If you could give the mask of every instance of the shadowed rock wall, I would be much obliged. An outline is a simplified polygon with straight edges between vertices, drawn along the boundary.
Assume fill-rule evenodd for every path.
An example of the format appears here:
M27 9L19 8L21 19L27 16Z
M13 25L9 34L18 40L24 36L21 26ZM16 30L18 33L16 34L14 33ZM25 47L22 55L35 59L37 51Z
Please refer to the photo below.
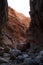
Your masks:
M6 24L8 20L8 5L7 0L0 0L0 46L2 44L3 46L2 38L3 40L2 29L3 27L7 25Z
M43 49L43 0L30 0L30 13L31 21L30 26L27 31L28 41L30 42L31 48L38 47L40 50Z

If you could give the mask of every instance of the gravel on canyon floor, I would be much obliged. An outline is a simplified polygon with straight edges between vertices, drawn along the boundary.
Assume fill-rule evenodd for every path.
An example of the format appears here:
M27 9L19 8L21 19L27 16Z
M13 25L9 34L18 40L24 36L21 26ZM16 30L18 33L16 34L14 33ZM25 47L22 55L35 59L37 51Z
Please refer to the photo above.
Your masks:
M6 48L0 47L0 65L43 65L43 50L38 51L40 52L33 53L35 52L31 52L27 51L29 52L23 51L23 52L20 50L14 48L12 49L8 47L9 48ZM6 51L7 49L7 53Z

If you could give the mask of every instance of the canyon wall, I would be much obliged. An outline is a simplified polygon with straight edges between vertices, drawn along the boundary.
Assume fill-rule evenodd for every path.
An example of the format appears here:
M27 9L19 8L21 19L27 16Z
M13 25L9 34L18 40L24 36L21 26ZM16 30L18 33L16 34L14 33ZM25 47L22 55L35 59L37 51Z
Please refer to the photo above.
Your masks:
M19 13L15 10L11 9L13 8L8 7L8 18L7 27L6 25L3 29L4 37L3 35L4 39L5 40L3 40L5 44L6 44L10 45L15 46L20 43L22 44L23 43L26 41L26 30L29 26L30 22L30 18L28 17L27 17L21 13Z

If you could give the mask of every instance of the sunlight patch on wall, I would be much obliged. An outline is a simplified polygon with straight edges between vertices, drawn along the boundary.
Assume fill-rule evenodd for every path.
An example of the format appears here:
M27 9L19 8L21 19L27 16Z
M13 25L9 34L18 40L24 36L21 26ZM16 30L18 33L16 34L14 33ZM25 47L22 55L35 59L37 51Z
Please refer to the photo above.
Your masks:
M8 5L10 6L17 11L22 13L26 16L29 16L30 7L29 4L29 0L8 0Z

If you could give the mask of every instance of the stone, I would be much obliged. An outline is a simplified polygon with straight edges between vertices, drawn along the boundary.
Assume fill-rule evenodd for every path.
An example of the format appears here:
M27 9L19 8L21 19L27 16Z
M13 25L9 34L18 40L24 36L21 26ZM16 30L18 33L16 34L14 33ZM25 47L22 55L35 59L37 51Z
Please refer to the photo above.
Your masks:
M1 1L3 0L0 0L0 46L3 46L4 45L3 38L2 30L4 27L5 26L6 26L8 19L8 5L7 0Z
M25 44L19 44L17 45L17 49L22 50L20 51L24 52L28 49L30 48L30 44L27 42L23 43Z
M39 65L43 65L43 63L39 63Z
M8 60L4 58L0 57L0 63L8 63Z
M35 60L39 63L43 62L43 56L37 55L39 56L36 56Z
M0 56L3 56L4 50L4 48L2 47L0 47Z
M16 49L13 49L9 51L10 54L14 56L17 56L21 54L21 51Z
M35 60L30 58L26 58L24 61L25 65L39 65Z
M35 57L35 54L31 52L32 53L28 52L29 59L30 57L33 58Z
M24 59L25 58L21 55L20 54L17 58L17 63L23 63Z
M6 46L4 49L4 50L5 53L9 53L10 49L11 48Z
M39 49L39 51L43 49L43 7L41 6L43 6L42 2L43 4L43 0L30 0L30 16L31 20L30 25L26 32L27 32L27 39L28 37L27 41L29 41L30 45L31 48L35 48L36 47L38 51ZM30 48L30 50L31 50L31 49Z
M24 59L29 57L28 54L22 54L24 58Z
M3 63L0 65L13 65L10 63Z
M30 62L31 58L25 58L24 63L25 64L29 65L29 60Z
M8 65L5 63L1 63L1 65Z
M8 53L3 53L3 57L5 58L9 58L10 56L10 54Z
M10 60L16 60L16 56L15 55L11 55L10 58Z
M41 52L40 50L40 55L43 56L43 49Z

